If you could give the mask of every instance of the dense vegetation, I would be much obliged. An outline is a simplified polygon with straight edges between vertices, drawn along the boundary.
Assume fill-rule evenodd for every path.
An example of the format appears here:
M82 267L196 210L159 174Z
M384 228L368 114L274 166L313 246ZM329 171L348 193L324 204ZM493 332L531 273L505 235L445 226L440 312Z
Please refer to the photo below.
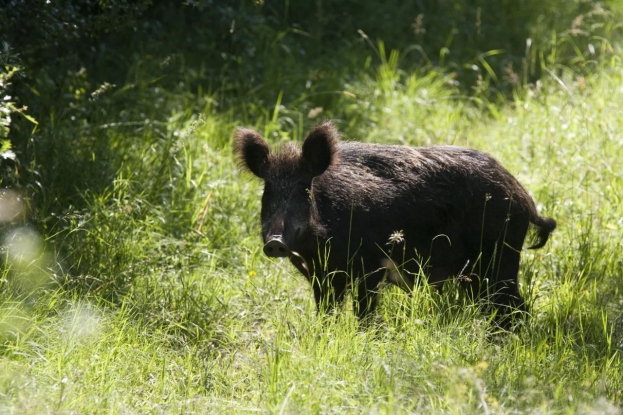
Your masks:
M619 108L623 98L623 7L619 1L535 0L489 2L484 0L360 1L267 2L206 0L166 2L8 0L0 8L0 241L0 413L364 413L621 413L623 374L623 221L623 123ZM451 286L441 296L425 287L411 298L394 288L385 288L379 318L374 327L361 328L348 309L334 316L317 317L309 285L288 262L270 260L262 254L259 233L260 183L239 171L232 156L231 135L237 125L256 128L274 143L301 139L309 127L323 118L333 118L348 139L417 145L447 143L488 150L515 174L536 199L543 214L557 218L559 227L545 249L524 253L520 279L533 316L518 334L497 333L490 320Z

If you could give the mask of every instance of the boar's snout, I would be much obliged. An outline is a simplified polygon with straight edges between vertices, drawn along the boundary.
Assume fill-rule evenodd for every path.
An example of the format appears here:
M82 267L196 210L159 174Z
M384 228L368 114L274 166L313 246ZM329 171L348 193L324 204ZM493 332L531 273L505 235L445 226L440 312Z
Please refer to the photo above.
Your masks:
M264 246L263 250L265 254L269 257L287 257L290 255L290 251L288 247L284 243L282 237L279 235L275 235L270 237Z

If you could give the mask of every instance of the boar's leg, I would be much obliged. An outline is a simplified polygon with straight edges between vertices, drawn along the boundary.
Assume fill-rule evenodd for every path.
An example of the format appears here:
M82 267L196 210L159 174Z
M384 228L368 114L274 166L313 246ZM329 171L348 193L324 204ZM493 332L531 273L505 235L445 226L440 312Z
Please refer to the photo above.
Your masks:
M314 294L314 298L317 306L318 313L325 312L329 313L334 311L336 307L342 303L345 295L347 284L346 280L341 272L333 272L325 274L317 275L313 276L311 282Z
M354 310L360 321L366 321L369 316L374 312L377 306L378 293L377 289L384 277L386 272L384 268L381 268L361 278L358 283L356 298L354 300Z
M518 276L520 257L520 252L509 248L505 247L499 260L499 265L494 268L490 284L488 288L488 295L493 305L497 310L496 319L498 325L505 329L509 329L517 319L524 318L527 310L524 300L519 291L518 282Z
M411 272L404 266L400 267L396 266L396 263L390 259L384 259L382 262L383 266L386 270L385 277L386 281L390 283L395 285L410 295L413 291L415 286L415 279L412 275L416 273ZM419 266L417 268L419 271Z
M468 293L478 294L480 298L488 300L489 306L493 307L496 311L495 321L502 329L510 329L515 321L522 318L527 310L524 300L519 292L517 277L519 270L520 249L511 248L514 246L522 246L515 241L507 240L500 252L496 253L494 248L491 252L483 253L479 266L474 267L476 272L480 269L480 277L476 276L469 284Z
M318 313L319 312L323 311L324 307L329 308L329 299L326 294L331 290L325 286L326 280L324 275L317 275L313 273L313 269L309 268L309 263L299 254L289 256L292 263L306 278L312 286Z
M431 270L428 273L428 282L432 287L436 289L439 294L442 294L444 283L456 275L453 267L447 267L433 266Z
M323 272L319 274L313 274L313 269L309 268L308 262L303 259L300 255L296 254L289 257L292 263L306 278L312 286L315 300L318 312L332 312L336 306L343 302L347 284L346 278L341 277L334 272L327 274Z

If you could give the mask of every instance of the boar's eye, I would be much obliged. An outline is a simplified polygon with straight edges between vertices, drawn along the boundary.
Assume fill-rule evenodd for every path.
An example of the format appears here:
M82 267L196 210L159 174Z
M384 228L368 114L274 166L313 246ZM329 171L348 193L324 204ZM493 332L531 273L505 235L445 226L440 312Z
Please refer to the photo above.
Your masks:
M264 190L262 196L262 217L270 216L277 208L276 201L274 197L274 187L267 182L265 182Z
M264 189L262 197L263 204L264 203L268 202L271 198L273 193L273 186L271 185L267 182L265 182Z

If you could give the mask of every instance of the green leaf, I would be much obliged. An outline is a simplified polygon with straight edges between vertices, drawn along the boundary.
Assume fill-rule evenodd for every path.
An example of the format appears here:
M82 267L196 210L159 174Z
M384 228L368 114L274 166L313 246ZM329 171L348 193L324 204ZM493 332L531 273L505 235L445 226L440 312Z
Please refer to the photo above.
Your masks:
M36 125L38 125L38 121L36 119L29 115L25 113L21 112L21 115L25 118L32 123Z

